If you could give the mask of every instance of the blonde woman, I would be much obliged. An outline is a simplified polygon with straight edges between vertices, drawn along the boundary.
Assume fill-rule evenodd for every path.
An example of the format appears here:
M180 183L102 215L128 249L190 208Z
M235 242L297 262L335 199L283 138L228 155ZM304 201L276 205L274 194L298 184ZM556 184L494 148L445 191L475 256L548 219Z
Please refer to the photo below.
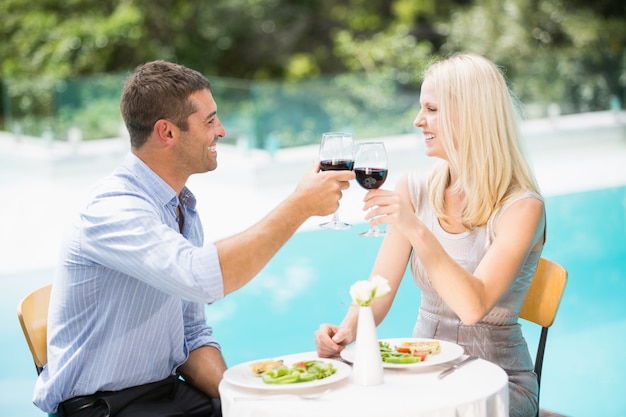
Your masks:
M420 96L421 108L413 124L422 130L427 155L442 159L427 177L412 173L399 181L395 191L381 189L369 191L365 197L364 209L371 224L386 224L391 232L383 240L371 274L388 278L392 291L374 302L373 307L377 324L383 320L390 308L409 261L414 280L422 291L421 305L413 333L415 337L436 338L463 345L466 354L475 355L500 365L509 374L510 416L535 416L538 406L538 388L532 360L518 322L518 315L541 254L545 239L545 220L544 203L530 169L518 146L517 115L513 100L501 73L493 63L482 57L469 54L460 54L434 64L425 73ZM350 309L340 326L322 324L316 334L316 348L321 357L334 356L355 339L356 310Z

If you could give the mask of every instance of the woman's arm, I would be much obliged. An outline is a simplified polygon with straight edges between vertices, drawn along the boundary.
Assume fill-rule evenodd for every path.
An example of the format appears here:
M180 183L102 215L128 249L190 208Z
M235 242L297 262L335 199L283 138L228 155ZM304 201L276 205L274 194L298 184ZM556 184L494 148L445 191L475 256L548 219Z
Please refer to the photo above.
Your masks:
M383 240L369 277L379 275L388 280L391 289L388 294L380 298L376 298L372 303L375 320L377 325L382 322L392 305L405 272L411 252L411 247L410 243L403 234L390 230ZM357 307L351 306L346 315L339 326L327 324L322 324L315 334L317 351L320 356L325 357L333 356L340 352L344 347L355 340L358 311ZM412 207L410 201L404 201Z
M514 203L503 213L495 228L496 238L473 274L464 270L459 264L450 257L430 230L415 216L410 216L407 208L402 205L402 191L395 195L379 190L371 190L366 196L366 208L378 206L370 215L379 216L371 221L376 224L388 224L394 230L401 233L411 242L415 255L419 257L435 289L446 303L460 318L466 324L473 324L481 320L493 307L510 286L525 259L531 250L542 241L545 223L543 202L536 198L525 198Z

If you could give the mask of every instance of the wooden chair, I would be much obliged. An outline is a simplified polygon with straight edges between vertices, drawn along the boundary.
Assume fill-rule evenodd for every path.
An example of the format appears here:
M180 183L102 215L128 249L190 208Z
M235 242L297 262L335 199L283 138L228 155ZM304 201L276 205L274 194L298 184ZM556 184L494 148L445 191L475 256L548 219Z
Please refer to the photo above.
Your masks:
M18 318L37 370L37 374L41 373L45 364L47 363L47 322L49 301L51 288L51 284L35 290L22 299L18 305L17 310Z
M553 261L542 257L539 262L537 269L521 309L520 318L532 322L541 326L541 332L535 360L535 365L534 370L537 375L539 388L541 384L541 375L548 330L553 323L566 285L568 275L567 271L564 267ZM536 416L539 417L539 410Z

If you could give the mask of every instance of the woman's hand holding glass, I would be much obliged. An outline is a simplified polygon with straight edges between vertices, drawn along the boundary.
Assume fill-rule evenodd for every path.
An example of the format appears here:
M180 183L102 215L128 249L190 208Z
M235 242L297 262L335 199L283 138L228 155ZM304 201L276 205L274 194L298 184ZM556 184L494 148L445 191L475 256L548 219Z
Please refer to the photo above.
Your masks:
M364 142L358 144L354 164L354 170L357 182L367 190L377 189L382 186L386 179L388 172L387 153L383 142ZM380 229L375 225L370 225L369 230L358 235L363 237L376 236L384 236L386 232Z

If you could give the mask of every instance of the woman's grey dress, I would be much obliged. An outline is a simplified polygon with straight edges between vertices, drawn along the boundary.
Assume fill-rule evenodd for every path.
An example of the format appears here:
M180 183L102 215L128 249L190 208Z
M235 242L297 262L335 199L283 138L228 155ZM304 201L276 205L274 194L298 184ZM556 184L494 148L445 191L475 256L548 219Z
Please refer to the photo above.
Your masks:
M532 360L518 320L520 310L541 255L542 246L539 250L530 253L509 289L486 316L476 325L464 325L459 318L444 302L432 286L420 260L414 255L411 260L411 268L414 280L421 290L421 303L417 320L413 333L414 337L441 339L459 344L464 347L466 355L475 355L492 362L503 368L509 377L510 416L535 416L538 406L538 386ZM520 194L494 213L486 225L471 231L458 234L448 233L441 227L429 204L426 181L413 174L409 178L409 187L412 202L416 208L416 214L427 227L433 232L448 254L466 270L473 273L495 238L495 228L498 218L511 204L524 198L543 199L535 193Z

